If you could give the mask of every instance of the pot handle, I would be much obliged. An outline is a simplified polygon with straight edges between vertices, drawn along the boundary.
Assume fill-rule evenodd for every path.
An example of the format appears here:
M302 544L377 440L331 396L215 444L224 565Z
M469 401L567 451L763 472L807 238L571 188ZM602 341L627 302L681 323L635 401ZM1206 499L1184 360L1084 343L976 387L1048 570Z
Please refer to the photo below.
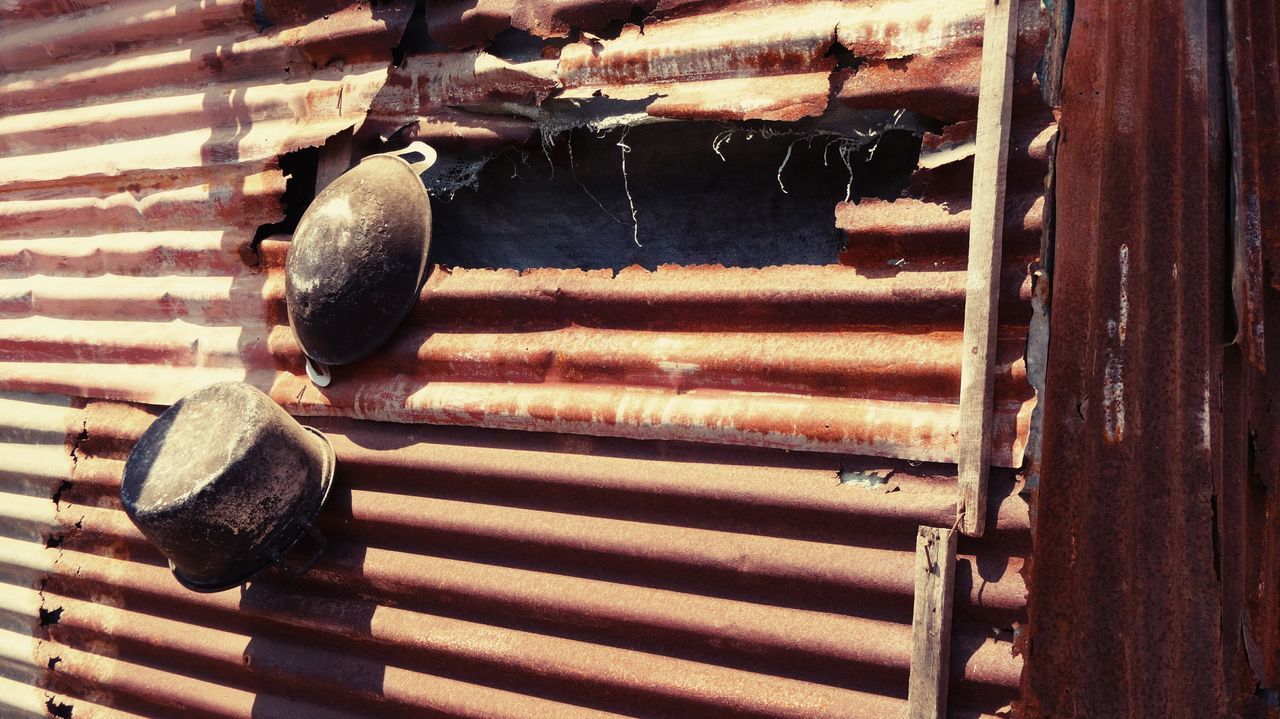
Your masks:
M417 153L423 156L422 160L415 162L410 162L406 160L415 173L420 174L434 165L437 160L437 152L425 142L418 140L399 150L371 155L365 158L387 155L404 159L404 154Z
M299 577L305 575L317 562L327 547L327 540L315 525L300 515L295 518L307 534L318 542L318 547L301 567L295 567L284 560L283 556L278 552L272 552L271 557L273 563L292 576Z
M329 386L332 380L332 376L328 366L318 362L313 362L310 357L305 357L305 363L306 373L314 385L323 388Z

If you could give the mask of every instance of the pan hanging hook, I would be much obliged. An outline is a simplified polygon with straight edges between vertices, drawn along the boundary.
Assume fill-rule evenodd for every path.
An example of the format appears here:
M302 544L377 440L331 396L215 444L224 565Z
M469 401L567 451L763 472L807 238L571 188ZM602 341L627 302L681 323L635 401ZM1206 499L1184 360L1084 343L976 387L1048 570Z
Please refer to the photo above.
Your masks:
M332 380L332 375L327 365L317 362L308 357L305 362L307 374L312 383L319 387L323 388L329 386Z

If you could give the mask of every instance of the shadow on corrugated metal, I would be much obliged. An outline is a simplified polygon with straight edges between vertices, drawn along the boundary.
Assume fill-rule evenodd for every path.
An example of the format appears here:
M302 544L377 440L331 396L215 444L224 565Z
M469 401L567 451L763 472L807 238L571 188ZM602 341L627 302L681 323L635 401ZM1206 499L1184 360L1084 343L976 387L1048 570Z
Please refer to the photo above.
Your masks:
M76 6L67 17L19 23L0 43L0 100L16 112L0 119L0 387L102 400L64 417L71 425L53 488L15 504L3 522L37 533L5 540L0 562L32 580L4 586L19 680L47 686L15 710L74 711L74 715L311 716L890 716L905 712L915 525L953 523L960 324L982 3L801 3L765 13L744 3L677 3L624 28L630 7L583 3L442 5L411 21L407 3L297 12L281 4L143 2ZM352 127L358 152L419 135L470 164L496 152L540 152L542 137L565 139L630 126L656 120L731 122L730 131L763 133L761 122L786 122L832 145L823 181L778 186L827 203L833 241L823 262L779 267L669 266L635 255L648 268L615 268L621 248L554 263L523 250L453 259L496 268L436 266L406 327L377 357L342 370L331 389L310 386L284 318L281 271L292 214L308 199L311 168L336 152L307 150ZM334 504L321 517L335 547L305 581L270 576L241 590L202 596L183 591L117 506L122 461L156 407L222 379L246 379L330 434L341 460ZM991 533L961 547L951 703L956 715L1008 714L1022 672L1012 635L1022 621L1029 520L1012 471L994 472ZM1032 71L1044 49L1045 15L1024 2L1000 340L997 464L1021 466L1034 402L1023 358L1054 122L1039 100ZM853 183L853 164L891 132L910 132L907 195L891 201ZM501 208L500 197L540 184L501 183L494 168L476 189L455 182L456 207ZM762 265L767 242L738 257L714 243L665 258ZM611 239L691 246L678 227L624 225ZM732 134L700 150L709 164L748 141ZM21 3L15 17L62 13L61 3ZM931 114L942 121L899 127L901 110ZM634 131L663 148L670 131L657 124ZM631 213L617 194L603 198L619 219ZM846 105L879 124L851 127ZM569 22L589 34L555 36Z
M427 710L475 716L569 715L574 707L638 715L877 716L902 713L909 660L912 528L954 518L953 469L893 461L864 467L836 456L724 450L707 447L452 428L416 428L327 420L321 425L339 452L338 490L320 519L335 546L306 581L267 578L239 591L202 596L184 591L115 504L125 452L154 415L125 405L97 404L88 409L88 438L79 445L74 484L59 500L60 552L45 590L45 603L63 610L39 656L42 662L58 656L57 686L91 685L114 692L113 704L145 713L192 704L194 696L148 681L139 666L179 666L188 680L209 682L195 706L217 716L238 715L237 701L267 710L282 689L346 711L409 716ZM955 706L996 710L1019 677L1019 663L991 627L1011 626L1020 615L1024 590L1019 572L1027 527L1026 507L1004 479L992 508L996 530L977 556L965 556L957 615ZM104 667L88 656L102 640L112 645L114 665Z

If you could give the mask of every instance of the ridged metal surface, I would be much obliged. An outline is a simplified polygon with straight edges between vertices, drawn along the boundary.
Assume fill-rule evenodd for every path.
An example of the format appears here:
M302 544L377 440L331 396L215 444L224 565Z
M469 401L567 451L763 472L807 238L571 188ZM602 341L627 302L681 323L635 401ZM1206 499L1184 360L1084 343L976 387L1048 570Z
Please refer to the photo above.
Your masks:
M982 3L799 3L766 11L744 3L674 3L617 32L631 6L573 3L425 7L427 38L403 5L301 10L265 3L90 3L32 3L6 9L0 68L0 389L81 397L67 415L49 488L5 505L3 560L5 610L26 622L2 627L13 682L41 687L13 707L97 716L860 716L902 716L909 668L912 559L917 524L950 526L955 516L955 456L968 190L981 37ZM632 120L796 121L845 108L919 111L956 123L928 137L908 199L841 203L831 218L848 243L837 264L762 267L682 266L598 270L433 268L418 308L388 346L322 391L309 384L284 314L282 269L288 235L253 241L259 227L280 220L286 183L277 157L359 125L358 135L420 136L450 150L491 150L556 130L565 102L656 97ZM239 590L206 596L183 591L119 509L117 483L130 446L160 406L224 378L249 381L332 438L340 464L334 502L320 517L332 548L305 581L270 575ZM1046 18L1036 3L1024 3L1001 316L996 465L1021 466L1035 401L1024 356L1045 210L1044 180L1055 131L1031 74L1045 46ZM993 527L983 541L961 545L951 703L956 716L1008 715L1021 677L1013 630L1023 622L1029 519L1012 472L993 473ZM589 32L538 59L502 57L489 41L507 27L553 38L569 25ZM407 24L404 59L389 70L390 50ZM13 456L44 466L24 439ZM860 58L856 70L836 62L841 48Z
M953 472L937 465L844 466L844 471L896 470L882 487L839 483L840 459L828 455L716 449L703 446L326 420L319 424L339 453L338 491L321 524L334 546L306 581L268 577L239 591L200 596L179 588L158 556L119 510L116 497L124 456L155 411L100 402L88 407L70 488L61 493L50 530L59 540L45 555L44 611L62 610L34 647L38 666L58 658L49 688L150 716L183 707L207 716L267 716L285 706L323 716L414 716L426 712L465 716L596 715L891 716L903 713L910 648L912 529L919 523L942 524L954 515ZM1024 599L1020 558L1006 554L1024 548L1029 517L1006 478L997 482L995 538L962 559L957 615L954 704L966 714L1001 708L1021 674L1008 637L991 629L1016 623Z
M849 325L847 317L892 307L907 324L922 313L958 317L963 303L963 271L926 272L871 279L848 267L724 268L670 268L621 272L438 270L424 288L424 303L389 347L369 361L342 370L345 380L320 392L306 380L300 351L284 321L282 248L263 242L268 274L243 270L235 277L89 277L70 283L65 276L11 279L18 306L0 325L5 334L0 379L8 387L95 397L121 397L163 405L216 380L245 379L262 387L295 415L339 414L371 419L713 442L889 456L925 461L951 461L956 450L959 328L905 333ZM996 464L1018 466L1033 403L1020 353L1026 334L1015 327L1004 344ZM685 330L686 306L738 317L753 312L757 323L744 332L730 327ZM803 332L784 331L797 311L818 313L826 321ZM491 325L477 327L475 318L485 316Z
M1227 549L1239 559L1228 563L1225 583L1232 589L1226 598L1228 624L1239 616L1241 645L1227 640L1228 652L1244 656L1247 670L1227 674L1228 687L1234 686L1259 711L1261 688L1272 689L1269 711L1280 717L1280 585L1280 425L1271 414L1277 392L1277 354L1280 350L1280 194L1280 182L1269 168L1280 162L1280 138L1267 130L1268 119L1280 112L1280 17L1273 3L1235 0L1227 4L1228 102L1232 152L1233 285L1238 344L1243 352L1224 390L1232 404L1249 407L1248 413L1233 412L1223 434L1232 441L1225 455L1228 468L1245 475L1250 481L1229 495L1228 509L1241 519L1228 534Z
M33 647L41 628L43 606L38 591L53 564L54 553L46 548L46 540L57 521L55 495L71 477L75 461L69 449L83 428L84 412L69 408L67 398L0 393L0 591L0 716L42 715L51 695L39 687L45 668L33 665Z
M1280 26L1274 7L1264 3L1238 1L1226 3L1227 34L1226 39L1227 69L1230 85L1227 99L1229 130L1233 148L1232 167L1234 192L1231 198L1234 225L1233 260L1233 296L1238 322L1236 340L1245 350L1246 356L1258 370L1265 369L1265 295L1280 288L1280 277L1275 270L1280 261L1280 240L1264 228L1275 227L1280 211L1280 188L1271 180L1268 169L1280 160L1280 141L1264 129L1266 118L1274 115L1280 106L1280 54L1276 49ZM1270 288L1265 287L1270 276Z
M751 269L709 267L613 273L437 271L424 289L424 310L393 347L330 391L308 393L298 351L283 321L280 267L286 245L266 241L260 269L243 266L247 238L189 231L205 224L184 214L222 207L234 214L254 207L246 188L273 198L280 190L271 172L246 181L222 204L208 191L173 198L177 207L116 197L91 201L84 222L114 232L69 240L7 243L0 268L0 330L5 338L0 384L17 389L167 404L212 380L248 378L296 414L338 414L373 419L715 442L949 462L955 455L964 247L972 125L961 123L928 158L917 199L840 205L835 221L849 239L842 266ZM643 36L629 30L612 45L622 49L574 64L578 45L567 46L557 62L536 60L543 93L603 95L649 82L700 87L711 97L766 98L766 90L736 87L743 76L779 72L770 52L837 80L829 50L835 41L916 67L915 53L938 52L949 58L980 54L981 3L950 6L944 14L890 3L849 8L820 4L795 6L797 26L780 37L753 35L760 25L777 23L756 10L649 23ZM1031 282L1027 269L1039 253L1046 153L1053 134L1050 117L1030 111L1019 120L1020 186L1011 194L1003 361L997 371L1001 387L993 463L1020 467L1034 401L1023 362ZM495 102L502 93L527 95L530 72L473 52L410 56L373 100L371 127L384 123L388 105L402 113L386 127L429 127L433 110ZM7 203L24 235L53 224L59 234L88 233L60 201ZM707 70L708 55L755 36L723 70ZM1043 48L1044 20L1033 5L1027 7L1028 47ZM788 331L798 312L830 319L804 334ZM884 271L888 246L916 262L902 271ZM30 173L56 173L43 158L14 157ZM713 321L746 315L755 319L748 333ZM709 118L742 119L747 116L705 105ZM681 320L690 306L707 313L701 324ZM175 233L133 234L148 229L173 221ZM244 149L261 122L233 138ZM634 59L641 54L665 59L651 68ZM525 342L505 342L517 325ZM911 20L916 34L892 30ZM471 72L441 69L461 61ZM829 357L822 347L852 347ZM119 199L120 222L109 219ZM492 324L477 329L476 314ZM305 126L331 132L325 122Z
M1275 399L1275 362L1278 295L1267 280L1264 248L1275 245L1275 140L1271 120L1276 80L1274 3L1213 2L1119 4L1077 1L1061 94L1062 137L1055 163L1057 217L1052 327L1045 399L1043 469L1036 499L1036 529L1025 698L1031 716L1276 717L1280 711L1277 691L1279 582Z

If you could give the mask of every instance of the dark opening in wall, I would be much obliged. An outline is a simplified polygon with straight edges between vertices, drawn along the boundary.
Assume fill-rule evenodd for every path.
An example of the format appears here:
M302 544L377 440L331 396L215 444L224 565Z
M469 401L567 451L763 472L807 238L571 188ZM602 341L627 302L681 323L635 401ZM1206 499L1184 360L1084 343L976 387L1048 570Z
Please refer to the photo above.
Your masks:
M39 620L40 626L47 626L58 623L64 610L61 607L50 610L40 607L39 610Z
M280 221L259 226L255 233L253 244L255 249L261 240L274 235L292 233L314 196L319 154L320 150L316 146L297 150L280 156L279 160L281 169L286 176L286 185L282 200L285 215Z
M920 140L913 132L892 129L876 137L853 138L791 129L733 128L710 122L666 122L598 132L579 128L495 157L480 169L473 187L435 194L431 261L461 267L618 269L635 264L650 268L667 263L759 267L790 264L835 263L843 241L834 224L834 207L847 196L856 201L864 197L896 198L903 191L918 160Z
M56 717L60 719L71 719L73 715L73 706L57 701L51 697L46 700L46 709L50 716Z

